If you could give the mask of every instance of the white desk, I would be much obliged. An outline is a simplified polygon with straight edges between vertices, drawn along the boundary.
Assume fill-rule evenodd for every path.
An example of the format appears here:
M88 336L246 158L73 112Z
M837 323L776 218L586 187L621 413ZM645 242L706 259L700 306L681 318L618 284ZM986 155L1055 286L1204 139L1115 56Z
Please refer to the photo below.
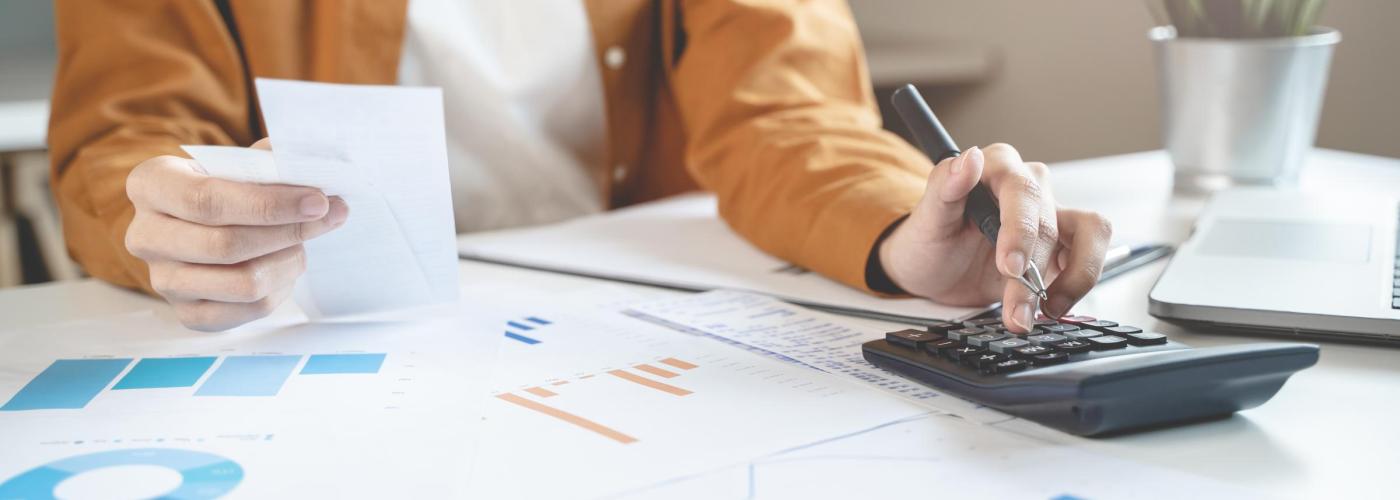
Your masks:
M1293 377L1278 395L1265 405L1225 420L1106 439L1064 438L1088 449L1244 485L1273 495L1303 498L1397 497L1389 475L1400 468L1400 353L1400 349L1324 342L1320 364ZM1171 196L1169 166L1163 153L1153 152L1064 163L1053 168L1057 196L1064 204L1100 210L1114 220L1117 232L1132 240L1182 240L1203 200ZM161 302L86 280L0 291L0 315L7 328L161 307ZM1079 309L1130 324L1156 329L1186 343L1200 346L1263 341L1257 338L1202 335L1161 323L1147 315L1147 293L1165 264L1159 263L1098 287ZM1314 156L1303 179L1305 189L1334 188L1353 196L1400 191L1400 160L1319 150ZM462 279L477 282L499 280L555 291L586 285L585 279L465 262L461 264ZM1044 470L1008 472L1010 477L1029 478L1048 473L1094 474L1067 464L1047 464ZM923 496L932 491L928 482L910 481L910 496ZM1151 490L1150 478L1124 478ZM896 325L854 319L882 328Z

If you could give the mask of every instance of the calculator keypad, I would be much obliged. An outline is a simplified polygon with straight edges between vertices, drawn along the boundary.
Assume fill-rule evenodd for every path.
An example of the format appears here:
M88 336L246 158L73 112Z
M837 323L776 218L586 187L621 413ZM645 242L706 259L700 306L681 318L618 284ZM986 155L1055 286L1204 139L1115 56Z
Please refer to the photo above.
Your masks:
M1395 255L1392 293L1391 300L1392 308L1400 311L1400 228L1398 228L1396 235Z
M886 333L886 339L890 344L945 359L959 369L975 371L983 375L1007 374L1029 369L1068 363L1083 359L1159 349L1169 342L1165 335L1145 331L1139 328L1086 316L1066 316L1056 320L1040 317L1031 333L1010 332L999 320L991 318L958 323L937 323L925 329L911 329Z

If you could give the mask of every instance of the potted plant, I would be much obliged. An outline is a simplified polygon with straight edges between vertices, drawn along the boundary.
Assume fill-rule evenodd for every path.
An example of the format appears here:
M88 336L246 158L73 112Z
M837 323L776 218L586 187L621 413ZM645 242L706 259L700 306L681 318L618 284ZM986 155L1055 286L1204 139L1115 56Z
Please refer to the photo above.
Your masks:
M1159 25L1149 30L1149 38L1154 42L1158 63L1165 145L1176 167L1176 187L1183 191L1207 191L1234 185L1288 185L1294 183L1308 151L1313 145L1333 49L1341 35L1334 29L1314 25L1324 0L1147 0Z

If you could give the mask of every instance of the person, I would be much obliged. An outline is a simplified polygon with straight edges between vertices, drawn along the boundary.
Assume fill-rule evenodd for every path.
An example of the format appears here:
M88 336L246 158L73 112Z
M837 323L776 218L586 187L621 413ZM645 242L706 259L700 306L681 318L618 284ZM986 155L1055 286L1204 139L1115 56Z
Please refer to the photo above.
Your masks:
M937 166L897 136L882 130L856 27L846 3L836 0L567 1L563 0L353 0L290 2L279 0L58 0L55 7L59 56L49 135L55 191L71 255L94 277L164 297L191 329L221 330L264 316L284 301L306 263L301 243L333 230L353 215L343 201L307 187L240 183L208 177L177 148L181 143L266 146L251 83L256 76L360 84L430 85L443 87L454 207L459 231L544 223L702 188L717 194L721 216L737 233L771 254L870 293L919 296L958 306L1003 301L1006 325L1017 332L1030 329L1038 305L1050 316L1066 313L1097 281L1111 231L1103 216L1058 207L1043 163L1024 161L1013 147L1001 144L972 149ZM1002 207L1002 231L995 249L962 218L965 197L978 181L989 186ZM1047 273L1049 296L1043 305L1015 280L1033 260Z

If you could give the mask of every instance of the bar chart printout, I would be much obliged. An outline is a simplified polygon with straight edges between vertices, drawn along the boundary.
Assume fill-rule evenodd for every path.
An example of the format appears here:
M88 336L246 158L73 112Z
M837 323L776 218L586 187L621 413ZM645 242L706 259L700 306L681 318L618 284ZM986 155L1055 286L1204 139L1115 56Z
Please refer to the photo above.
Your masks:
M378 373L387 355L381 353L375 354L320 354L310 356L307 362L299 373L303 375L320 374L369 374Z
M301 357L296 355L279 355L277 356L229 356L224 361L195 393L196 396L275 396L295 368Z
M179 357L175 358L150 358L142 359L114 386L113 390L164 388L192 387L209 369L217 359L216 357Z
M129 359L91 359L57 360L33 379L3 406L0 406L0 411L14 411L44 409L79 409L85 406L111 383L133 360Z
M548 416L584 431L590 432L621 444L629 444L637 442L638 438L594 420L517 394L507 392L496 395L499 400ZM609 375L645 388L678 397L687 396L694 393L687 389L659 381L625 369L614 369L605 372ZM542 399L558 396L557 390L565 390L561 386L568 384L568 380L559 380L549 384L556 389L549 389L538 386L527 388L523 391ZM668 379L678 377L680 373L645 363L633 365L633 370ZM658 362L682 370L690 370L698 367L698 365L671 357ZM578 383L594 378L594 373L578 377Z
M0 411L83 409L109 386L114 391L191 388L200 383L192 395L200 397L221 396L266 397L276 396L305 357L300 375L379 374L387 355L383 353L351 353L345 354L281 355L233 355L221 358L214 356L195 356L160 358L78 359L58 359L37 375L0 407Z
M506 323L505 337L528 345L533 345L541 343L542 341L537 334L531 332L552 324L552 321L535 316L529 316L515 320L508 320Z

